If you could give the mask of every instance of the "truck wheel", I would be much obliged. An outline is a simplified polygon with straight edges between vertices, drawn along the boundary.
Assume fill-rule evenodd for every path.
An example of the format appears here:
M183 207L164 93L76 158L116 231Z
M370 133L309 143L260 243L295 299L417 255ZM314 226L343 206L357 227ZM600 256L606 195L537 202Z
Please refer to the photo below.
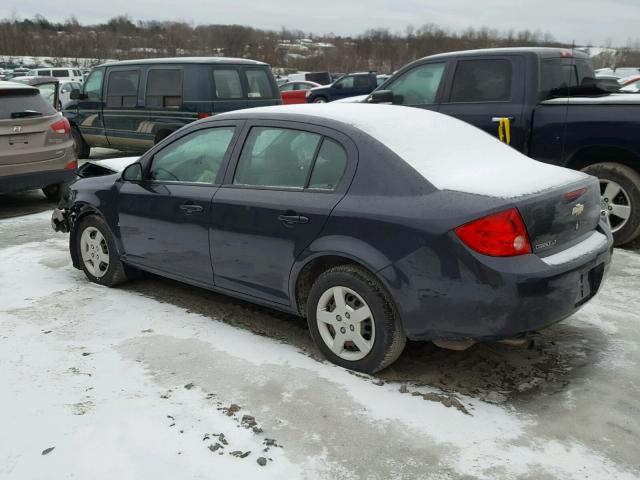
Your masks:
M352 265L342 265L330 269L320 275L311 288L307 304L307 319L312 338L325 357L337 365L353 370L369 373L373 373L386 367L395 361L402 352L406 343L406 337L393 301L378 280L363 268Z
M126 281L127 277L124 266L120 259L113 235L106 222L100 217L96 215L89 215L81 220L76 230L76 240L77 256L80 260L82 268L87 278L92 282L110 287L117 285Z
M630 242L640 235L640 174L627 166L620 164L607 162L591 165L582 170L599 178L600 184L602 214L608 216L614 238L614 245L620 246Z
M72 127L71 132L74 143L74 147L76 155L78 159L84 159L89 158L90 154L90 147L86 143L77 127Z

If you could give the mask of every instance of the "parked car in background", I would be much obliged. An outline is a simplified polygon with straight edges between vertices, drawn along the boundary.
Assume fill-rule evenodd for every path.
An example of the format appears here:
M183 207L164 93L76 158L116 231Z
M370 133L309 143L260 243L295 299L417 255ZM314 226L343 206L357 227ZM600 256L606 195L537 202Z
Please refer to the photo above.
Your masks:
M282 104L280 95L269 64L245 59L231 59L220 57L182 57L175 58L136 60L108 63L94 68L84 84L81 92L72 93L72 99L77 100L66 105L63 111L71 123L77 153L80 158L88 158L90 147L107 147L131 151L143 152L183 126L197 119L228 111L253 107Z
M502 49L474 50L430 56L408 64L375 91L366 101L376 103L391 103L437 111L463 120L501 139L515 149L537 160L585 171L600 178L602 215L609 218L617 246L640 237L640 103L640 95L608 93L599 87L587 54L578 51L550 48L508 48Z
M47 101L42 96L38 88L20 83L0 81L0 159L0 193L12 192L40 188L51 201L59 199L65 183L75 179L74 169L78 166L70 132L69 122Z
M329 85L314 88L308 91L307 100L310 103L325 103L345 98L371 93L377 86L377 77L375 72L358 72L345 75Z
M81 83L83 82L83 77L82 73L79 69L71 68L40 68L34 69L28 71L27 75L32 76L52 76L58 78L62 81L63 80L71 81Z
M60 91L60 82L57 78L53 77L25 76L13 78L11 81L33 86L38 88L42 97L51 105L58 110L60 110L60 103L59 99Z
M282 98L283 104L294 104L307 103L307 92L312 88L319 87L320 85L314 82L300 81L295 81L283 84L279 88L280 93Z
M57 230L68 231L73 264L95 283L112 287L126 280L133 270L140 269L306 317L312 338L323 354L334 363L357 371L376 372L397 360L407 340L499 340L544 328L573 314L599 292L611 258L612 238L606 218L600 216L598 180L586 174L534 161L463 122L426 110L338 103L334 105L298 105L251 109L224 114L189 125L158 145L117 174L82 179L71 185L71 195L53 212L52 223Z
M316 83L320 85L326 85L332 82L330 72L324 71L319 71L317 72L306 72L291 74L289 74L287 78L287 82L292 82L303 81L312 82Z
M638 78L625 83L620 89L620 93L639 93L640 91L640 77Z

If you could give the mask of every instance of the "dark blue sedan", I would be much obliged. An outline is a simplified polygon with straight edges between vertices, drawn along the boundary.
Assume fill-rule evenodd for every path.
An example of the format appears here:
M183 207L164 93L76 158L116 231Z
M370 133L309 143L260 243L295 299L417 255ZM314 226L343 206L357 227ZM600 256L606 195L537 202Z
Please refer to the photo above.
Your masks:
M601 217L598 179L583 173L533 161L476 128L455 119L429 111L386 105L332 104L259 108L224 114L190 124L155 146L140 158L120 162L127 167L119 174L89 163L53 215L54 228L69 232L72 261L92 281L109 287L121 283L139 269L307 317L311 334L322 353L334 363L356 370L372 373L391 364L401 353L407 339L443 341L490 341L523 335L567 318L593 297L600 288L610 260L612 239L606 217Z

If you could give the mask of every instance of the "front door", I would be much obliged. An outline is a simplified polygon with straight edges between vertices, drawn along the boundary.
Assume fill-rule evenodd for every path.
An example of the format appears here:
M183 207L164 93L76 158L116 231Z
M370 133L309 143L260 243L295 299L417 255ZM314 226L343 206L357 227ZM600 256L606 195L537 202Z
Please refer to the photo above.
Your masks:
M91 146L108 146L104 128L103 111L104 102L103 95L103 85L104 69L94 69L83 84L83 90L81 99L77 103L78 115L76 122L85 141Z
M289 277L295 259L320 233L331 211L343 196L355 163L353 149L345 148L346 140L324 135L324 129L304 125L304 130L292 128L289 122L273 122L272 126L254 125L249 130L235 170L229 170L223 186L216 192L213 203L212 248L215 286L285 305L289 305Z
M524 99L524 62L522 57L511 56L493 57L469 60L458 60L450 86L440 107L440 112L458 118L475 126L498 138L520 151L524 150L528 128L528 119L523 117Z
M379 90L390 90L393 94L393 104L408 106L438 111L440 99L443 88L443 79L445 75L446 66L446 62L436 62L417 65L396 77L389 80L385 85L381 86Z
M237 127L230 124L200 129L187 133L155 153L143 167L144 175L141 181L121 183L118 198L119 227L126 261L190 281L209 286L213 284L213 275L209 244L209 231L212 212L211 201L218 186L217 179L225 162Z

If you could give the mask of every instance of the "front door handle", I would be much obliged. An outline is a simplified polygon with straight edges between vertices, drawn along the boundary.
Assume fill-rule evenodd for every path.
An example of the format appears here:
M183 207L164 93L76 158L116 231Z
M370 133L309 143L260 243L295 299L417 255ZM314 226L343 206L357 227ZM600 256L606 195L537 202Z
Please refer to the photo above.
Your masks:
M291 215L280 215L276 218L287 225L291 226L295 224L305 224L309 222L309 217L293 214Z
M189 215L195 213L204 211L203 210L203 206L192 203L185 203L180 206L180 209L185 212L185 214Z
M510 123L511 122L512 122L516 119L512 116L505 116L501 117L492 117L491 120L494 123L499 123L504 119L508 119Z

